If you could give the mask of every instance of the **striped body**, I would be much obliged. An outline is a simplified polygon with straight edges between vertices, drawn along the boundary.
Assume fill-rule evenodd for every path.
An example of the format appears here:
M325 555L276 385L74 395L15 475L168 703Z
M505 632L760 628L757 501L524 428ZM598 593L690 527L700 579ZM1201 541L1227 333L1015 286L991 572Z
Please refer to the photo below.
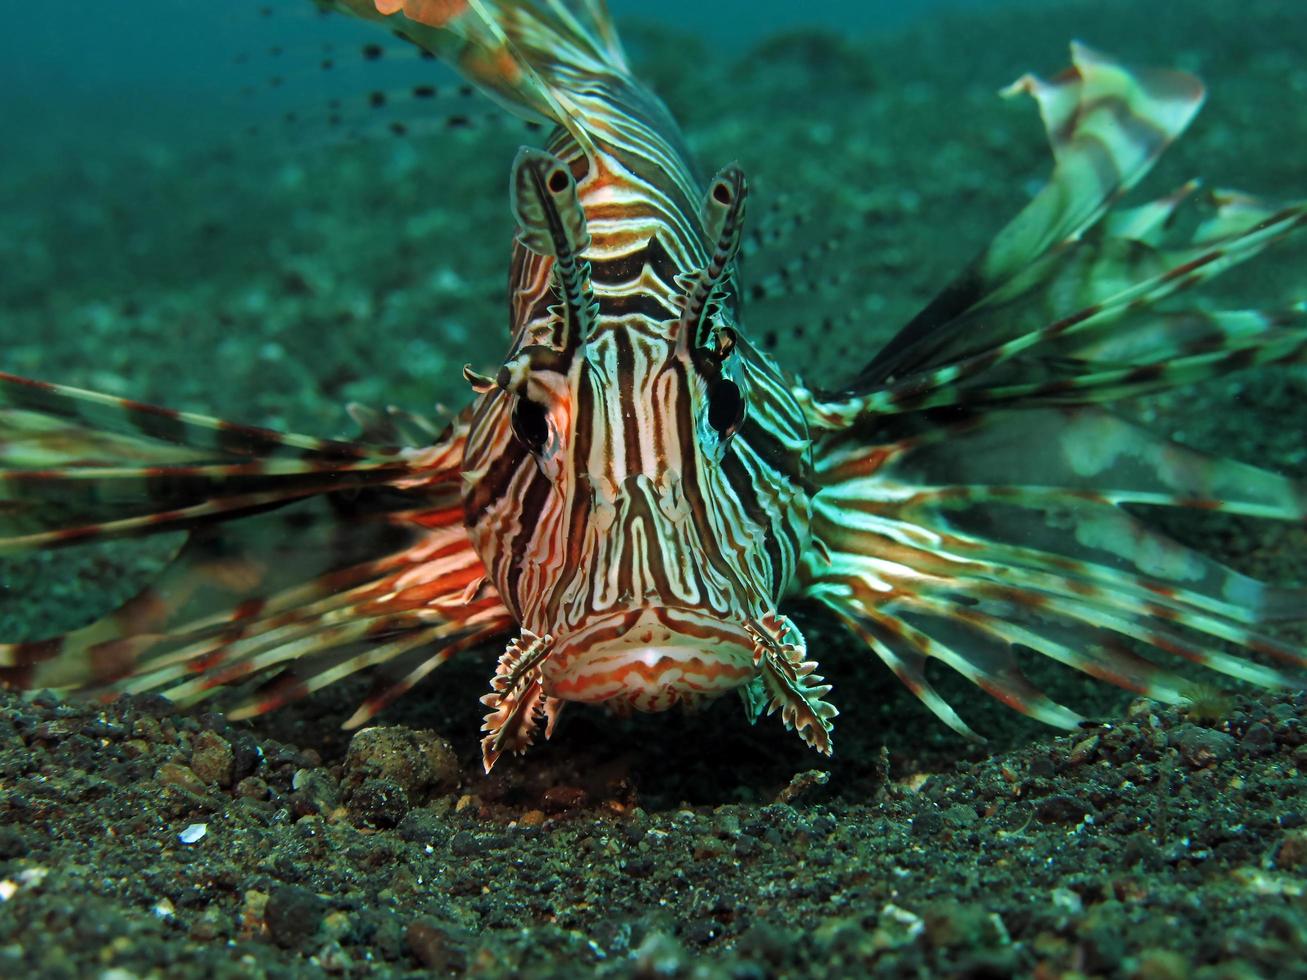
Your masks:
M510 175L510 203L518 226L510 272L510 345L493 376L465 369L476 398L443 433L408 414L357 412L363 435L351 444L259 430L0 374L0 549L27 551L95 538L185 529L192 537L159 582L110 617L59 638L0 646L0 678L17 685L163 691L189 703L243 678L273 676L232 714L252 716L370 666L383 682L346 724L361 724L459 650L506 639L485 703L484 765L528 746L541 719L548 735L567 700L652 712L740 691L750 720L774 711L812 747L829 754L836 707L783 603L798 595L826 606L949 727L974 733L926 679L926 663L940 661L1015 709L1068 729L1086 719L1050 699L1022 674L1016 652L1030 649L1101 680L1169 702L1186 701L1187 679L1139 652L1141 645L1262 687L1302 686L1307 656L1271 633L1274 623L1307 617L1307 588L1252 579L1150 527L1138 506L1199 509L1301 523L1307 516L1307 485L1266 471L1186 449L1111 413L1111 401L1249 367L1307 360L1307 306L1214 312L1187 293L1307 224L1307 203L1279 204L1187 183L1170 195L1129 208L1119 203L1197 112L1204 90L1185 73L1134 70L1076 44L1071 68L1051 81L1026 76L1008 91L1037 101L1056 162L1048 184L970 265L841 387L821 391L787 375L747 340L735 260L743 236L747 182L734 164L699 182L665 107L633 78L600 0L332 0L335 6L386 26L449 62L517 113L554 127L546 148L521 150Z
M719 330L736 328L733 278L724 278L714 317L694 336L680 328L685 290L677 278L706 265L712 247L696 213L702 191L694 182L669 119L638 118L603 93L581 103L593 148L587 156L564 131L547 147L573 174L592 243L586 253L596 310L585 336L567 344L553 267L556 259L515 242L510 285L513 339L508 362L535 346L535 363L514 391L497 385L480 396L473 410L464 470L467 529L500 594L526 631L553 639L555 650L542 664L545 695L657 710L737 687L751 679L755 641L743 625L775 609L792 581L807 542L808 498L802 486L811 464L806 422L787 381L769 357L741 341L722 365L709 353ZM744 424L724 439L709 421L711 387L725 376L744 396ZM550 433L543 451L532 451L513 432L512 414L524 398L543 408Z

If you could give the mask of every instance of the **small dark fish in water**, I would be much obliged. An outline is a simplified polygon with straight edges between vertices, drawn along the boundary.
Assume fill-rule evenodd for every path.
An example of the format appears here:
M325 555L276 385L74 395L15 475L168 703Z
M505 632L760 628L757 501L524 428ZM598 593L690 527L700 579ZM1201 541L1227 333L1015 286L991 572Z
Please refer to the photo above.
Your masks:
M1267 634L1266 625L1307 616L1307 589L1259 582L1159 533L1127 505L1187 508L1301 522L1307 507L1304 484L1172 443L1112 413L1111 402L1261 364L1304 360L1307 308L1215 312L1186 299L1189 290L1304 225L1307 207L1188 186L1133 208L1118 204L1198 111L1204 89L1183 72L1132 69L1076 44L1071 68L1050 81L1027 76L1008 89L1037 101L1056 158L1051 180L978 258L841 387L822 391L798 380L748 340L736 262L745 225L748 182L733 163L704 185L695 178L680 134L662 103L634 78L600 0L335 0L334 6L379 22L445 60L517 113L553 127L544 148L522 149L512 168L511 346L492 377L465 371L476 397L443 432L414 416L356 411L364 435L351 443L273 432L5 375L0 383L0 547L12 552L183 529L189 540L155 584L107 618L61 637L0 647L0 671L8 684L161 693L187 704L262 673L273 678L230 716L255 716L367 667L385 665L388 679L345 723L357 727L456 653L501 637L507 642L485 698L484 766L528 747L543 720L547 736L568 700L653 712L740 692L750 720L774 711L812 747L830 754L835 704L783 603L799 596L825 604L953 730L973 734L924 677L927 660L939 660L1015 709L1065 729L1084 721L1026 680L1013 651L1029 648L1090 675L1169 703L1185 700L1186 680L1137 653L1135 641L1261 687L1301 686L1304 652Z

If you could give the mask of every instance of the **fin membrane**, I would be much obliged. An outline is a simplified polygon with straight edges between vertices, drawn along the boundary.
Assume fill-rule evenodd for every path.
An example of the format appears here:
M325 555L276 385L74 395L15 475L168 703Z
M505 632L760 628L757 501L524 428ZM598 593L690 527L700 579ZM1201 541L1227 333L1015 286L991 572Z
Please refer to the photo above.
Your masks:
M1104 401L1210 377L1254 364L1301 360L1307 350L1307 321L1302 303L1268 311L1211 311L1196 306L1157 312L1154 306L1180 296L1307 224L1307 203L1274 204L1225 190L1198 195L1194 182L1163 198L1130 208L1114 207L1118 198L1137 183L1198 110L1203 92L1197 80L1179 73L1129 70L1079 44L1072 47L1074 67L1052 82L1025 77L1009 91L1031 93L1040 104L1056 162L1051 181L952 285L906 326L843 389L804 393L813 426L836 429L858 417L959 405Z
M1133 652L1131 642L1160 649L1228 676L1265 687L1302 686L1307 656L1265 632L1269 624L1307 617L1307 588L1276 587L1249 577L1163 535L1126 510L1123 504L1178 507L1302 522L1307 518L1307 486L1269 472L1181 447L1097 408L995 411L953 420L929 414L886 420L875 432L856 426L822 442L811 548L800 572L804 593L833 609L942 720L961 733L971 732L925 680L925 661L940 660L1007 704L1053 725L1072 728L1081 718L1051 701L1021 674L1013 648L1028 648L1102 680L1169 703L1184 701L1185 679ZM1223 644L1244 647L1272 663L1262 663L1226 652Z
M6 376L0 382L0 464L0 549L17 552L95 539L187 530L186 544L155 582L109 616L59 637L0 645L0 681L18 687L61 687L103 691L158 691L185 704L201 700L225 685L271 676L269 685L235 709L233 718L260 713L370 666L388 665L389 678L349 721L358 725L458 650L478 644L512 626L463 528L457 469L467 425L461 418L427 448L407 450L282 434ZM412 419L361 414L377 432L395 433Z

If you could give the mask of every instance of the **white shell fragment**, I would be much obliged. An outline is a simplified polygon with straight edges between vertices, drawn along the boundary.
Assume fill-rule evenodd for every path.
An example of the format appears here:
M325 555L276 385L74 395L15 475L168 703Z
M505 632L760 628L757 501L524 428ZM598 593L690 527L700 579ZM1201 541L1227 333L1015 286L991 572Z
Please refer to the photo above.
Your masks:
M195 823L190 825L177 835L179 839L183 844L191 845L202 839L207 833L207 823Z

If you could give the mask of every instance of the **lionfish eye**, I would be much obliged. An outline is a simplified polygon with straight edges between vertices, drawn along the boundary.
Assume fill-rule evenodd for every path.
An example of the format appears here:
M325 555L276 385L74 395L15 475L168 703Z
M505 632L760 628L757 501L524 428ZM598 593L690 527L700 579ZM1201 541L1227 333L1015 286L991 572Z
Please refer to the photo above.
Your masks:
M708 422L722 440L726 440L737 431L744 418L745 404L740 390L737 384L728 378L721 378L712 384L709 390Z
M537 455L543 450L549 434L546 409L543 405L524 396L518 396L510 417L510 424L513 435L523 447Z

